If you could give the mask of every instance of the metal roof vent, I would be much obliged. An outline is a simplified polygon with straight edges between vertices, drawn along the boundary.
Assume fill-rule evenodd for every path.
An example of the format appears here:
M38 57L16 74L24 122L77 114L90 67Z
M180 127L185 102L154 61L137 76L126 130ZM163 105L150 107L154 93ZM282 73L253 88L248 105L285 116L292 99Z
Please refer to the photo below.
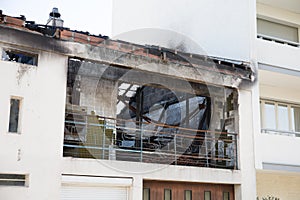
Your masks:
M63 27L63 23L64 21L59 17L61 16L59 12L58 13L58 8L55 8L55 6L52 10L52 12L50 12L49 17L49 18L46 25L52 26L55 27Z

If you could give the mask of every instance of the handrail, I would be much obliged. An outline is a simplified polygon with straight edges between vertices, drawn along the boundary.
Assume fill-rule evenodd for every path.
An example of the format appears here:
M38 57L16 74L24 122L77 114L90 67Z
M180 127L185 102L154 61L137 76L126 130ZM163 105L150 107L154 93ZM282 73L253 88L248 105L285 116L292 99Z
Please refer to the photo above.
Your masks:
M159 133L150 135L149 133L157 133L157 131L136 127L129 127L119 122L132 122L136 125L136 122L131 120L85 114L79 113L83 118L77 121L71 117L65 120L65 124L70 127L78 125L86 127L83 134L87 137L82 141L65 137L64 148L64 156L68 156L82 158L107 159L112 160L166 164L185 165L203 167L211 167L237 169L237 133L195 129L157 123L145 122L139 122L142 124L170 128L174 128L174 130L166 131L162 129ZM108 129L113 129L114 137L107 137L106 134ZM141 134L136 138L131 134L137 131ZM90 117L94 117L99 120L99 123L91 118L92 123L89 122ZM123 138L123 134L129 135ZM126 130L132 130L127 133ZM77 132L74 133L76 138ZM200 132L204 134L196 134ZM100 127L95 129L94 127Z
M291 45L289 46L299 47L300 45L300 43L299 42L295 42L287 40L281 38L273 37L275 36L270 36L262 34L257 34L257 38L266 39L276 42Z

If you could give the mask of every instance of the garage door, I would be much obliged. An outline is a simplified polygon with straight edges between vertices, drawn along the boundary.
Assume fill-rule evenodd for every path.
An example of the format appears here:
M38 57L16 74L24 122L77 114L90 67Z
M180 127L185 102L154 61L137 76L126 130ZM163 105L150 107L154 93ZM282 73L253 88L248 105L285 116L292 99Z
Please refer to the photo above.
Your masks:
M61 200L99 200L103 199L108 200L128 200L129 189L132 183L132 179L124 178L108 178L98 177L76 176L63 176L62 181Z

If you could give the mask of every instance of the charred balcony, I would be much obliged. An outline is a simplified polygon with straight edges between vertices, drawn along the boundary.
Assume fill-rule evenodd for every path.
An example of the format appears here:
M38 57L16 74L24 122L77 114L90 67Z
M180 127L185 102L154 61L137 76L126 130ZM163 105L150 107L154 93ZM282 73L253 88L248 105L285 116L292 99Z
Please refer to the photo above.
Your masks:
M178 78L157 73L87 61L73 59L69 59L66 103L64 153L64 157L88 158L164 164L206 167L237 169L237 146L238 132L236 124L238 119L237 89L211 85L200 82L193 82Z

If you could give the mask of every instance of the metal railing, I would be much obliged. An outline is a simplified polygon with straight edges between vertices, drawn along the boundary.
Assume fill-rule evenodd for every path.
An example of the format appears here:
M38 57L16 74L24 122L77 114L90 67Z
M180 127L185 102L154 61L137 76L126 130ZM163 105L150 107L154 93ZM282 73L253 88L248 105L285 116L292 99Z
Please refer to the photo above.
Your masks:
M237 169L237 134L219 131L203 130L194 129L185 127L173 126L162 124L157 124L146 122L141 123L131 120L109 118L92 115L86 115L79 120L65 119L65 130L64 153L65 157L91 158L98 159L117 160L137 162L177 165L219 168ZM71 128L78 131L70 132Z
M275 37L262 34L257 34L257 38L259 38L265 40L274 42L287 45L295 47L299 47L300 45L298 42L295 42L287 40L280 38Z

